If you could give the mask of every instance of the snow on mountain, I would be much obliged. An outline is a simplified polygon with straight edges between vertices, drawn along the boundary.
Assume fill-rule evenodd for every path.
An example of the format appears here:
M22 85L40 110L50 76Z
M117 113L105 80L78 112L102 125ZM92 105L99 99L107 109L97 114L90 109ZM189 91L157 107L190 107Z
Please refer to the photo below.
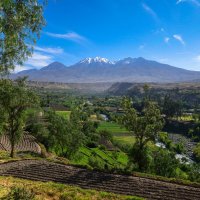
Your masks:
M188 81L199 80L200 78L200 72L186 70L165 64L159 63L155 61L147 60L141 57L137 58L126 58L118 61L114 63L105 58L97 57L95 58L87 58L73 65L66 67L62 63L55 62L39 70L29 70L23 71L17 74L12 74L10 78L16 78L23 75L25 76L29 76L29 80L42 81L56 82L79 83L85 83L108 82L152 82L167 83Z
M108 60L109 59L98 57L94 57L96 58L86 58L79 62L80 63L88 64L95 63L111 64L113 64L115 63Z

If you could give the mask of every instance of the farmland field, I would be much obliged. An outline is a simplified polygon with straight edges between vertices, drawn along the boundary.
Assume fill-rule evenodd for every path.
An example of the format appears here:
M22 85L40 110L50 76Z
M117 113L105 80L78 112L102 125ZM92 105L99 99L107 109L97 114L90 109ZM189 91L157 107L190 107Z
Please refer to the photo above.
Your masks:
M65 119L69 119L70 117L71 111L56 111L56 115L57 114L65 118Z
M135 143L135 137L133 136L128 136L126 135L122 136L124 135L120 135L118 136L114 136L114 139L119 142L123 144L127 144L132 145Z
M79 150L79 155L71 162L74 164L82 165L86 166L90 166L90 159L95 160L95 162L99 162L100 164L104 166L106 164L109 166L115 166L113 165L122 166L126 166L128 162L128 156L124 153L120 151L118 152L114 152L103 150L99 148L91 148L81 147Z
M129 131L122 127L118 124L114 122L101 122L98 128L98 131L102 130L106 130L112 133L116 134L129 133Z

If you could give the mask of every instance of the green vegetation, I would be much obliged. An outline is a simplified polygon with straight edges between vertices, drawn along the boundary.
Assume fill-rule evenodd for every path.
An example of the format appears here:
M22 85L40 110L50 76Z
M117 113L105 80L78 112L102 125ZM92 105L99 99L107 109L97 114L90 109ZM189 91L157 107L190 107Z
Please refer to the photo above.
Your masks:
M22 138L23 132L23 127L25 123L26 118L25 120L26 115L25 114L27 109L30 107L36 106L38 103L38 99L37 97L32 91L28 90L25 84L25 79L18 79L15 84L10 80L2 79L0 82L0 107L1 105L0 113L1 117L0 122L0 126L2 131L7 134L10 141L11 147L11 151L10 156L14 158L14 154L15 146L20 139Z
M148 166L146 158L148 156L146 151L148 142L151 141L155 142L155 141L158 136L159 131L161 131L163 124L162 118L160 112L160 111L156 105L152 102L146 102L145 100L145 106L142 112L143 112L142 115L139 115L136 110L132 107L131 99L125 98L124 97L122 104L122 106L124 110L124 114L119 118L119 122L131 132L134 134L136 141L134 145L133 158L135 162L137 162L138 166L141 171L143 169Z
M200 143L198 143L194 149L193 152L194 150L194 155L196 160L198 161L196 162L200 162Z
M68 120L70 119L70 117L71 111L56 111L56 115L57 114L63 117Z
M119 152L113 151L108 151L100 146L101 147L95 148L90 148L82 147L80 148L78 153L77 154L74 158L72 162L73 164L77 164L82 166L86 166L91 168L95 168L103 170L117 170L121 169L122 171L126 166L127 168L128 161L128 157L124 152L118 151Z
M142 200L142 198L127 196L118 195L105 192L98 192L94 190L85 190L78 187L70 186L59 184L48 182L46 183L30 181L13 178L10 178L0 177L0 199L9 200L11 199L16 200L30 200L34 199L41 200L47 199L70 200L91 200L89 199L98 200L100 199L105 200Z
M56 89L45 87L28 87L25 78L14 81L6 79L0 79L0 134L6 134L10 142L10 154L5 151L0 151L0 162L27 158L44 159L83 166L92 169L110 172L130 173L137 172L148 173L152 176L160 176L200 182L200 95L199 88L194 85L189 87L177 85L164 85L151 87L146 84L138 84L128 90L125 97L106 94L92 95L88 94L80 95L79 91ZM43 11L44 1L31 0L27 1L23 0L14 1L10 0L0 0L1 16L0 23L1 37L0 72L3 76L17 65L21 65L32 53L36 41L44 24ZM100 192L91 191L57 184L26 181L8 178L0 178L0 198L5 200L12 199L30 200L35 199L118 199L138 199L133 197L126 197ZM15 152L15 148L25 132L33 136L42 148L42 155L24 152ZM177 154L183 154L188 153L189 157L193 159L191 153L186 151L187 146L181 140L175 143L168 138L168 132L183 134L198 143L192 151L195 158L194 163L186 161L186 157L180 160L176 158ZM156 146L156 142L161 142L161 147Z
M35 44L36 40L39 36L41 30L44 25L43 10L43 5L41 0L40 3L36 0L29 0L28 2L23 0L21 1L5 0L1 0L0 3L1 16L0 21L1 38L0 47L0 72L7 72L11 69L14 69L16 65L22 65L24 61L27 57L31 55L32 50L32 46Z
M106 130L112 133L117 134L125 133L129 133L129 131L125 128L121 126L115 122L108 122L102 121L99 125L98 129L97 129L98 131L105 130Z
M126 144L130 145L134 145L136 141L134 136L125 136L122 135L118 136L114 136L114 140L116 140L116 141L126 145Z

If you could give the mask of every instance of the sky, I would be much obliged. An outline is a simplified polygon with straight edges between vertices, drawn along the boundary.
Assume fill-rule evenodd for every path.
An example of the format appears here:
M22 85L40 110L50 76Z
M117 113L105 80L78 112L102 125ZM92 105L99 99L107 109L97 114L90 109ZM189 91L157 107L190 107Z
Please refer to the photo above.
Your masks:
M200 71L200 0L48 0L48 4L45 8L44 15L46 21L46 25L43 29L40 38L37 42L32 58L29 58L22 68L17 67L16 71L33 68L39 69L55 61L63 62L67 67L87 57L94 57L98 56L106 58L112 61L116 61L128 57L142 57L186 69Z

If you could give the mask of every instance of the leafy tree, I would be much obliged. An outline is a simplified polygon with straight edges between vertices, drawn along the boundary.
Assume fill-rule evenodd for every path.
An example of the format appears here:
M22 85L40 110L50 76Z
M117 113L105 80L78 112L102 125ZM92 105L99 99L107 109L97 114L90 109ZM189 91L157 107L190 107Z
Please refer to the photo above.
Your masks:
M151 102L146 103L142 113L140 114L132 107L132 103L131 99L127 98L124 98L122 102L122 107L124 111L124 113L120 118L119 120L122 125L135 135L136 141L135 146L137 150L137 154L134 150L135 153L133 154L138 155L135 159L136 160L141 170L143 167L143 163L139 161L142 161L143 153L144 152L148 142L151 141L155 142L155 140L158 136L159 131L162 129L163 125L163 121L161 116L160 111L155 103Z
M86 144L88 146L96 146L97 143L99 139L99 134L97 134L96 130L98 127L98 123L93 121L89 120L90 112L85 106L81 106L77 108L72 110L70 117L70 120L73 125L74 123L74 126L79 127L80 132L84 135L84 144Z
M47 129L47 125L48 123L42 110L38 110L37 109L33 110L28 110L26 114L27 118L26 121L26 125L25 130L37 138L37 141L45 145L46 149L47 148L49 147L49 143L48 139L49 135L49 130ZM41 114L42 112L42 116Z
M163 112L166 116L167 118L171 118L175 116L177 117L177 118L182 116L182 111L183 105L182 101L178 100L179 101L175 101L169 96L171 95L166 95L164 98L163 108Z
M174 117L176 113L176 107L175 102L171 99L169 95L166 95L164 98L163 108L163 112L166 116L168 118Z
M25 79L19 79L15 82L14 82L10 80L6 80L2 79L4 80L0 80L0 103L1 111L0 115L3 116L3 120L1 120L1 125L4 133L7 134L10 141L11 147L11 151L10 156L14 158L14 152L16 143L20 140L23 134L23 130L25 123L25 112L29 107L37 105L39 102L37 97L32 91L27 88L25 83Z
M149 95L150 88L148 84L144 84L143 88L144 94L144 100L146 101L150 100L150 93Z
M48 140L49 150L53 150L59 155L65 156L69 158L73 156L78 150L83 143L84 141L84 135L82 131L82 124L79 117L80 117L77 110L77 112L72 111L69 121L61 116L57 115L55 112L51 111L50 110L47 114L48 126L49 133Z
M32 46L36 41L40 34L40 32L44 24L44 19L42 15L43 13L43 5L45 4L40 4L38 0L1 0L0 3L0 72L7 72L11 69L14 69L15 65L21 65L32 52Z
M169 151L162 149L161 150L154 152L154 160L153 164L154 162L154 171L157 175L169 177L174 177L176 172L176 169L178 165L178 162L175 157L174 154L169 152Z
M67 131L67 120L66 120L61 116L58 115L54 112L49 112L48 115L48 123L49 121L48 129L50 134L48 139L51 144L52 148L53 146L57 154L64 155L65 151L69 145L70 137L69 133Z

